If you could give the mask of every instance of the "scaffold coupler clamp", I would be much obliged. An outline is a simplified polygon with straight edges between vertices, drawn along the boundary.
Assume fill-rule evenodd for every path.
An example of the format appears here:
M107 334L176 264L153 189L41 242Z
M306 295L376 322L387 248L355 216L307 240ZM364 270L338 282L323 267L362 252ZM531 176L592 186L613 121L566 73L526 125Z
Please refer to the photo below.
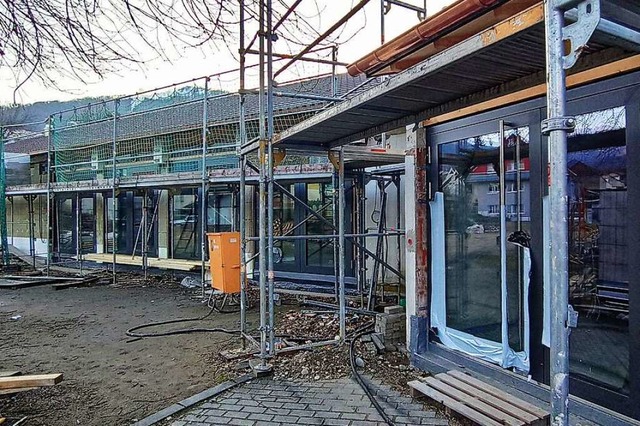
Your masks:
M549 136L551 132L561 130L571 133L575 130L576 125L576 121L575 117L569 116L559 117L549 118L542 121L541 126L541 131L544 136Z
M573 306L569 304L568 309L567 326L570 333L572 328L577 328L578 324L578 319L579 315L578 311L574 310Z

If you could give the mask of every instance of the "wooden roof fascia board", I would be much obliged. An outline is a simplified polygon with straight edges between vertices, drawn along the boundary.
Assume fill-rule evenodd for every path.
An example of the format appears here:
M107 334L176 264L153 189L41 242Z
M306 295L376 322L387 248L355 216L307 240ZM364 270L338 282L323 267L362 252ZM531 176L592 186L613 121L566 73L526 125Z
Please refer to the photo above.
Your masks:
M518 13L523 10L522 1L519 5L512 2L508 2L484 14L472 21L439 38L408 55L391 63L378 71L372 74L374 76L381 75L394 74L418 63L429 57L455 45L456 44ZM537 0L525 0L528 7L540 2Z
M276 136L276 144L290 138L295 138L297 133L310 129L341 114L345 114L361 105L366 109L366 102L375 100L389 93L394 88L401 89L417 79L433 73L449 65L457 60L468 56L518 33L526 30L544 21L544 7L540 4L531 7L512 17L462 42L427 59L420 64L408 69L364 93L323 111L317 114L309 119L282 132ZM412 114L405 117L391 120L374 127L382 132L400 127L408 122L418 122L420 114ZM328 142L331 148L367 137L362 136L363 132L356 133Z
M423 120L420 124L424 127L428 127L454 120L493 109L532 99L546 95L546 84L540 84L535 86L462 108L440 115ZM640 55L636 55L594 68L566 76L566 82L567 88L571 88L594 82L603 79L640 69Z

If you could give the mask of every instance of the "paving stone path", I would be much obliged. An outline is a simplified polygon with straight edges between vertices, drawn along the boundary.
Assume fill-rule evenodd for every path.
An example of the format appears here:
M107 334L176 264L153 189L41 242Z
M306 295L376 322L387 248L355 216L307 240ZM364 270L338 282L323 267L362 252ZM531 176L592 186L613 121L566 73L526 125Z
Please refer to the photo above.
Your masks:
M280 381L269 379L256 379L225 392L194 408L172 422L172 426L247 425L251 426L268 425L333 425L337 426L386 425L360 386L349 378L335 380L307 383ZM448 420L440 417L433 411L425 411L422 403L403 395L376 381L369 381L370 386L376 394L376 398L396 425L449 425Z

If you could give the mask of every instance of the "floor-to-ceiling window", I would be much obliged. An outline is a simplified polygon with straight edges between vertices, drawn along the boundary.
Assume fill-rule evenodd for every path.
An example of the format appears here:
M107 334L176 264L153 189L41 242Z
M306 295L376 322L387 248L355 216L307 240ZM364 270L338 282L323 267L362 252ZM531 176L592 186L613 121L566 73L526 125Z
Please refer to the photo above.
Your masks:
M570 303L579 314L577 326L570 334L570 370L572 374L603 385L616 391L629 394L629 312L629 269L628 260L629 242L627 236L627 223L630 218L627 206L627 155L625 131L626 125L625 108L620 107L578 115L576 131L568 138L569 236L569 279Z
M190 259L196 259L200 258L199 233L200 235L199 218L198 189L185 189L178 193L173 195L172 200L172 207L171 215L173 258Z
M142 255L143 241L146 238L147 255L152 256L157 256L157 221L159 205L159 197L156 191L135 192L131 191L124 191L116 197L115 234L117 253ZM112 252L114 236L114 213L113 198L108 195L105 199L105 224L107 247L107 252ZM145 230L142 226L145 212L147 217ZM142 198L146 197L146 201Z
M274 235L278 237L293 236L298 238L288 239L276 239L274 243L274 268L278 271L287 273L331 276L332 281L334 272L333 260L334 252L333 248L334 240L329 238L311 238L307 239L299 238L305 235L330 235L334 233L333 226L333 201L334 191L331 181L315 182L281 183L285 190L276 190L274 197ZM347 215L346 229L349 233L351 216ZM351 259L350 243L347 247L347 256ZM351 269L351 264L347 265L347 275ZM256 220L255 225L256 236L258 229L258 224Z
M525 126L512 126L496 121L494 132L465 137L438 144L438 194L432 206L433 226L443 227L443 232L434 235L434 244L442 247L439 252L443 257L437 260L441 269L434 281L434 304L440 305L434 318L439 328L439 336L445 344L503 365L528 370L527 308L530 262L529 250L530 228L530 193L529 129Z
M322 217L326 220L324 221L314 216L309 217L306 223L306 231L307 235L330 235L334 233L331 225L333 222L333 211L332 207L333 199L333 187L331 183L308 183L306 186L306 196L307 204ZM306 265L312 267L318 267L333 268L334 240L330 239L311 239L306 242Z

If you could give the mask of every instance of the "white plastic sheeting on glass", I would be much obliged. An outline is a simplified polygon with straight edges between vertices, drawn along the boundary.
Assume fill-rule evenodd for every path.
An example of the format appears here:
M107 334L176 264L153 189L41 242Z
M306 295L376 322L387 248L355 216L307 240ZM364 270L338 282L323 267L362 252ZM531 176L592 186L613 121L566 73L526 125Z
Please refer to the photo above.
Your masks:
M505 368L515 368L521 371L528 372L530 367L529 360L530 347L529 340L529 317L528 300L531 264L530 251L529 247L523 250L523 288L524 307L523 311L524 335L525 340L524 351L517 352L508 346L508 334L504 332L506 327L502 327L502 342L494 342L486 339L480 338L464 332L447 327L446 314L446 264L445 231L444 194L437 191L434 201L430 202L431 211L432 265L431 263L433 281L432 290L431 327L437 331L438 338L446 347L457 350L480 359L497 364ZM503 288L502 300L508 300ZM503 311L503 321L506 321L506 316Z
M544 249L543 270L543 323L542 344L550 348L551 299L550 294L551 289L549 288L551 268L550 263L550 258L548 254L550 247L550 243L549 239L550 233L550 205L548 196L544 196L542 200L543 202L543 245Z

